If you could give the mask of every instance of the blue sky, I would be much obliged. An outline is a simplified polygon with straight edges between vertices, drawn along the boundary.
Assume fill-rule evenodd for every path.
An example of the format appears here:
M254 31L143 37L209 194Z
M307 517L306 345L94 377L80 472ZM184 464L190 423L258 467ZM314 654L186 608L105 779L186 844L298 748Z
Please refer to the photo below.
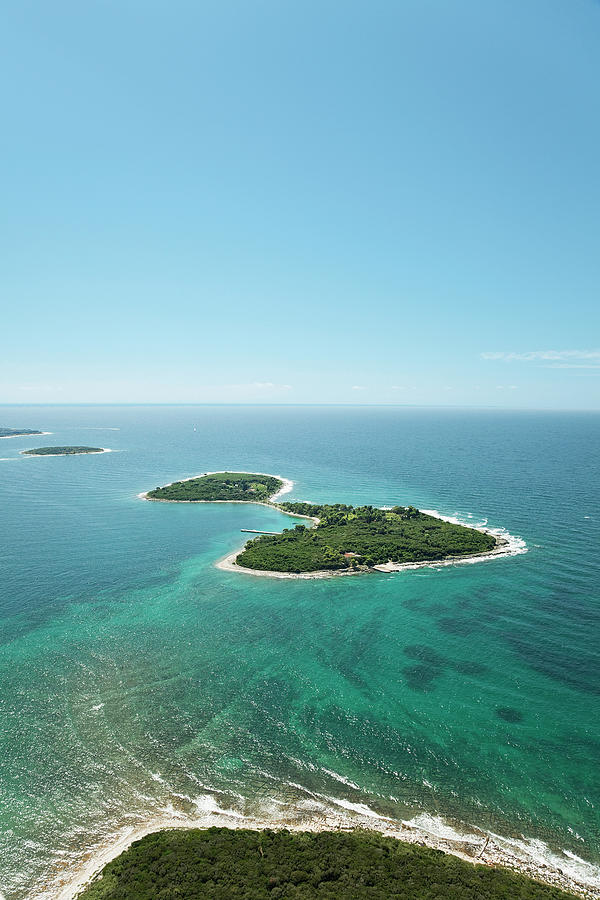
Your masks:
M600 4L587 0L334 0L201 1L22 0L2 7L0 65L3 117L0 287L3 325L0 402L349 402L600 409L600 178Z

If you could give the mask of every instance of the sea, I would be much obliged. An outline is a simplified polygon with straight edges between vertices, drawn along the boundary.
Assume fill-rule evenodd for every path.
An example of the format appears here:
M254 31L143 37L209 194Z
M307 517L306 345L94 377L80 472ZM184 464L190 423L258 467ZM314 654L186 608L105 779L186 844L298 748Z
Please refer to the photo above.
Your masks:
M249 817L281 818L287 808L316 814L356 809L441 834L488 833L515 851L561 868L591 885L600 886L600 413L339 406L1 406L0 424L51 432L40 437L0 439L0 897L10 900L52 895L52 884L124 828L162 814L224 808ZM476 563L329 579L276 579L220 570L214 563L244 544L243 528L278 531L294 521L263 505L161 504L141 500L139 493L178 479L219 470L267 472L294 480L288 499L383 506L409 504L510 535L515 555ZM112 453L66 457L24 457L26 448L69 444L107 447Z

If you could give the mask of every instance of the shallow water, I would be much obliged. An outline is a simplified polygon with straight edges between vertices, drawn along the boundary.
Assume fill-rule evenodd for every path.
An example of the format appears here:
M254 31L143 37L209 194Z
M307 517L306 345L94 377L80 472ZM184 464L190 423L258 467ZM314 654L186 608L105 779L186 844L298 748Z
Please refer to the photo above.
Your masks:
M172 807L190 812L212 790L221 805L263 814L275 805L319 798L362 805L395 819L419 819L430 828L479 827L521 842L533 853L553 852L587 878L597 875L572 857L600 864L600 719L597 715L600 686L598 554L599 541L598 414L305 407L13 407L0 409L0 424L40 428L53 434L1 442L0 479L2 531L0 601L0 889L9 900L28 897L39 882L123 823ZM136 499L139 492L176 479L218 469L272 472L295 480L292 498L382 505L409 504L509 531L526 542L527 554L483 563L323 581L258 578L217 570L214 562L243 543L240 527L277 530L293 520L261 506L152 504ZM25 458L18 453L27 447L69 443L107 446L119 452L79 457Z

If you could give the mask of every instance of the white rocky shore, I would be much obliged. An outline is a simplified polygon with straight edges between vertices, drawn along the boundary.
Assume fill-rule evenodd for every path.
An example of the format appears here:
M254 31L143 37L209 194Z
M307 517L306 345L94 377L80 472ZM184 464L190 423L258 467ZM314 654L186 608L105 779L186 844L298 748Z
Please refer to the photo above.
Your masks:
M392 838L450 853L466 861L493 867L503 867L569 892L585 900L600 900L600 887L581 879L566 855L563 861L549 854L547 863L542 856L536 857L525 850L513 853L509 840L475 829L463 834L443 825L442 821L423 815L407 821L399 821L381 816L368 808L351 804L339 813L318 802L283 807L279 815L262 817L244 815L238 811L219 807L212 795L207 794L196 802L201 814L192 816L178 812L171 806L168 812L122 828L104 844L91 847L74 868L55 874L32 896L30 900L74 900L99 873L105 865L124 851L135 841L153 832L169 828L181 829L218 827L262 829L266 828L316 832L367 829ZM441 825L442 835L435 832Z

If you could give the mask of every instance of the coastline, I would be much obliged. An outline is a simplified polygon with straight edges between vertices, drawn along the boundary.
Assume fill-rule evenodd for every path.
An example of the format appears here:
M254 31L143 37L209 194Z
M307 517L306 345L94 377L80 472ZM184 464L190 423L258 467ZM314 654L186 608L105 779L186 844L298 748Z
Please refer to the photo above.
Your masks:
M497 542L495 548L488 552L460 557L448 557L436 560L401 563L390 562L376 565L368 569L352 569L320 570L303 573L290 573L267 570L250 569L236 564L237 557L243 551L244 546L220 560L214 565L221 570L258 576L293 579L318 579L366 574L377 572L389 574L425 568L435 568L465 564L472 564L510 556L520 555L527 552L527 548L523 540L500 529L490 529L483 526L465 526L493 536ZM422 511L441 520L463 525L456 518L442 515L435 511ZM315 517L301 516L281 510L279 511L302 518L313 519L317 525L319 520Z
M285 828L291 831L346 831L358 828L368 829L396 839L431 847L472 862L511 869L547 884L559 887L587 900L600 900L600 880L588 884L573 873L578 866L594 868L571 854L574 865L566 854L564 858L557 853L535 856L536 844L546 847L540 842L507 838L466 825L462 834L425 813L406 821L381 816L364 805L326 798L331 803L339 805L340 811L324 806L320 811L302 809L302 804L283 808L278 817L247 816L234 810L220 809L210 795L205 812L198 816L180 813L169 803L164 813L144 819L140 816L136 824L122 827L108 839L85 850L72 872L66 869L31 896L31 900L74 900L107 863L147 834L167 828L205 828L213 826L233 828ZM494 535L501 544L488 553L467 557L397 565L398 569L374 568L383 572L471 563L528 552L523 541L499 529L489 529L480 525L470 527ZM238 550L216 564L219 568L270 577L297 578L331 577L362 572L341 570L318 573L287 573L250 570L234 564ZM271 507L270 501L184 501L158 500L155 502L252 502ZM444 520L458 521L433 511L423 511ZM275 497L292 490L293 482L281 479L290 485L285 490L281 489ZM296 518L312 518L282 510L278 511ZM319 805L323 795L310 795ZM436 831L436 821L442 824Z
M548 885L561 888L587 900L600 900L600 887L579 878L567 855L564 860L549 852L545 858L533 849L528 854L523 841L513 841L471 826L464 833L456 831L441 820L422 814L408 820L396 820L378 814L366 806L328 799L342 807L335 810L321 802L320 795L313 795L319 810L308 813L301 805L287 807L278 817L247 816L234 810L220 808L212 796L208 794L199 799L198 805L204 811L196 817L179 813L169 806L163 815L157 815L138 824L122 827L108 840L91 848L75 869L66 876L55 876L32 895L30 900L76 900L83 889L93 881L104 867L142 837L160 830L216 827L262 829L286 829L292 832L308 831L312 832L366 830L409 843L432 848L458 857L467 862L509 869ZM521 855L511 849L511 845L523 848Z
M388 574L423 568L434 568L462 564L471 564L499 558L506 556L512 556L526 551L515 551L510 548L509 541L503 538L499 538L495 535L497 542L497 546L489 552L461 557L448 557L436 560L401 563L390 562L373 566L367 569L349 569L319 570L303 573L291 573L268 570L259 570L247 568L236 564L235 559L243 552L243 547L223 558L216 563L216 567L222 570L268 577L295 579L328 578L358 575L377 572Z
M238 565L235 560L242 552L245 545L217 561L214 565L221 570L263 577L286 579L318 579L366 574L376 572L389 574L425 568L435 568L488 561L508 556L520 555L527 552L527 546L523 540L501 529L493 529L482 526L470 525L460 521L455 517L444 515L435 510L421 510L426 514L441 520L471 528L494 537L496 545L492 551L460 557L445 557L437 560L419 561L403 563L389 562L376 565L368 569L352 569L318 570L302 573L282 572L271 570L257 570ZM293 489L294 482L281 476L255 472L247 474L262 475L275 478L283 482L283 486L266 501L226 500L175 500L148 497L149 490L138 494L137 498L162 503L230 503L247 504L251 503L277 509L281 513L297 518L307 519L318 525L320 520L316 517L293 513L273 506L276 500ZM189 481L221 472L205 472L165 485L164 488L183 481Z

